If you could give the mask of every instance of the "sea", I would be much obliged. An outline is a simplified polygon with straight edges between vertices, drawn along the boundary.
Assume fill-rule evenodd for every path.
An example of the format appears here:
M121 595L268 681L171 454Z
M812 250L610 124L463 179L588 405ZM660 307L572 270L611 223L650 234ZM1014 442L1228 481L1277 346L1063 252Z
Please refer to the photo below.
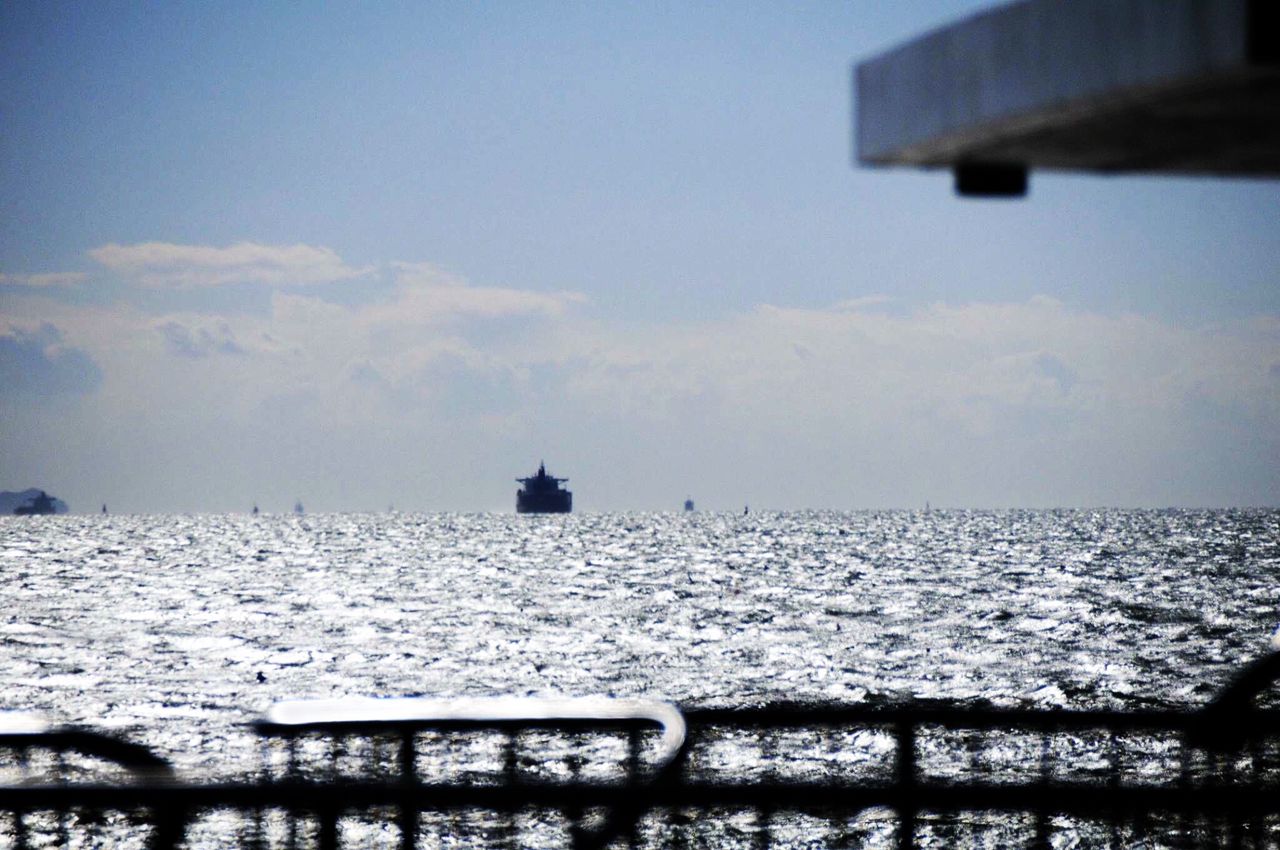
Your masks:
M247 724L278 700L350 696L603 695L656 698L690 706L752 705L774 701L855 702L893 697L980 699L1003 705L1140 708L1203 705L1247 661L1266 651L1280 618L1280 510L934 511L523 515L479 514L146 515L20 517L0 519L0 567L6 603L0 618L0 656L5 682L4 709L37 712L51 719L128 733L190 772L220 774L245 768Z
M259 745L247 725L279 700L355 696L610 696L656 698L688 707L758 705L781 700L828 704L924 698L1038 707L1191 708L1204 705L1245 663L1268 651L1280 617L1280 510L941 510L864 512L511 514L75 515L0 518L0 565L5 601L0 626L3 708L111 732L149 746L191 779L236 777L257 769Z

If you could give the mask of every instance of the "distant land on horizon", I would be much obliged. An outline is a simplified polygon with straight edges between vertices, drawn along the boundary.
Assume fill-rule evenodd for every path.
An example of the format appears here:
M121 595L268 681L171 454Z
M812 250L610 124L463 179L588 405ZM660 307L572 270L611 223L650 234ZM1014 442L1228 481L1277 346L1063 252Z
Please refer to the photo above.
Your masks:
M30 503L43 491L39 488L29 488L21 492L5 491L0 491L0 515L13 515L15 510L19 507ZM62 500L48 493L53 500L55 512L59 514L69 513L69 506Z

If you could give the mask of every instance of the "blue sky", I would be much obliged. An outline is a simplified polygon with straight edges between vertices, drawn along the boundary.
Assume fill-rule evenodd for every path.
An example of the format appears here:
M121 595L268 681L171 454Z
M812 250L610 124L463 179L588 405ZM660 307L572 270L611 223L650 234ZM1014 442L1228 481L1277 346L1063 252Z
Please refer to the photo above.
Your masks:
M0 7L0 413L0 490L44 486L83 510L239 510L254 502L283 510L297 497L317 509L510 510L514 481L545 458L589 510L667 510L691 495L709 509L904 506L1223 505L1280 503L1280 194L1276 182L1033 175L1031 198L1020 203L959 201L944 174L857 168L851 147L851 65L987 3L854 1L804 4L80 4L9 2Z

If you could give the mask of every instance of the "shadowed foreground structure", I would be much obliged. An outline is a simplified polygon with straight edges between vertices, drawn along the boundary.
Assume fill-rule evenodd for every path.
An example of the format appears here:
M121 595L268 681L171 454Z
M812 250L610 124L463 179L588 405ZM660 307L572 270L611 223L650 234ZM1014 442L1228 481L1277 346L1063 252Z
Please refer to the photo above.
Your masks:
M857 66L856 135L859 161L870 166L902 165L953 170L960 194L1016 196L1025 192L1030 169L1053 169L1090 172L1280 177L1280 4L1262 0L1033 0L1000 7L941 29Z
M254 725L262 742L262 769L252 777L200 783L177 781L161 758L133 745L83 730L48 728L28 719L0 733L7 782L0 789L0 834L6 846L226 847L436 847L459 841L482 847L805 847L818 840L829 846L969 846L980 843L1042 848L1064 839L1095 848L1154 843L1182 847L1271 847L1280 842L1280 712L1255 708L1255 697L1280 674L1280 654L1271 654L1245 669L1214 703L1197 712L1026 710L958 704L840 705L688 710L645 700L375 699L280 704Z

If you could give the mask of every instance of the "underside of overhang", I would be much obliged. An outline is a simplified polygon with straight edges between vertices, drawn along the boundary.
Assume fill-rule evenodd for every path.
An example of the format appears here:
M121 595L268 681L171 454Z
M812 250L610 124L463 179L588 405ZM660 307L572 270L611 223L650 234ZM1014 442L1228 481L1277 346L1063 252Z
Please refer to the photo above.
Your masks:
M1255 177L1280 177L1280 29L1280 3L1273 0L1030 0L1005 6L922 37L857 67L856 123L859 161L868 165L955 169L959 182L977 194L1020 194L1029 168L1108 173L1150 173Z

